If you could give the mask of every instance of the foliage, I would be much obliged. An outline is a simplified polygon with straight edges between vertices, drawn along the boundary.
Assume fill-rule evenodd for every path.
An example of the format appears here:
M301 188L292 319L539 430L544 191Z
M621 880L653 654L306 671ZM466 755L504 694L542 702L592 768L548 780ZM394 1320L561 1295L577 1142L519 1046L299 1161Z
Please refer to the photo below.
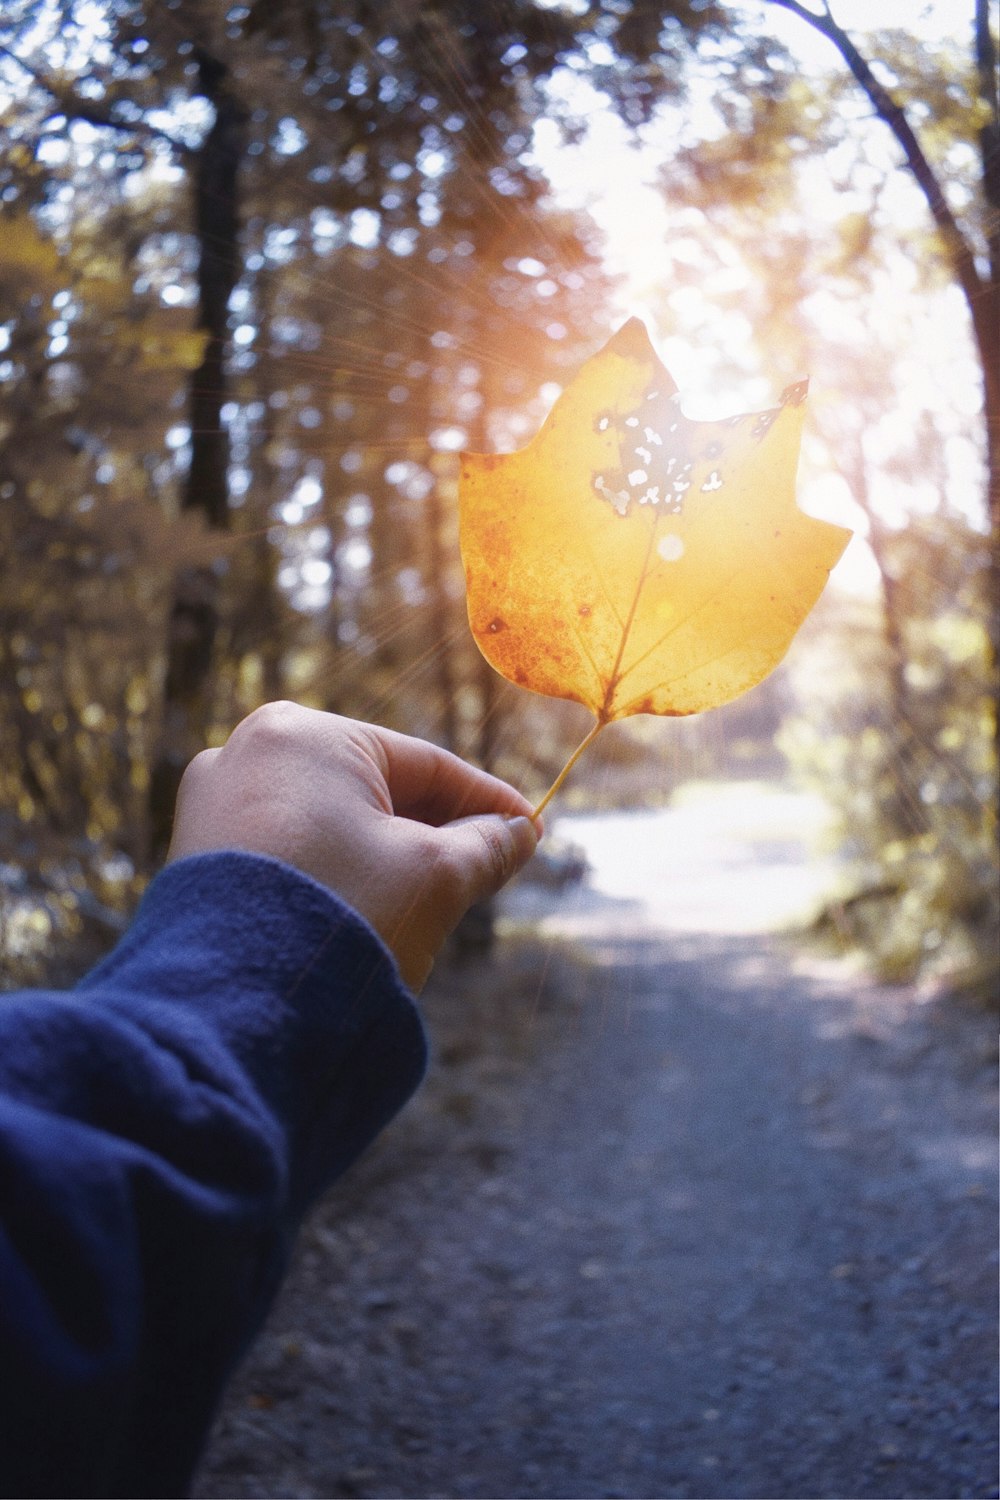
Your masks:
M531 149L539 124L583 140L589 123L568 80L588 80L637 139L662 119L673 123L664 183L675 221L662 273L669 295L691 296L719 270L719 292L766 336L767 356L718 340L719 357L790 380L813 369L815 419L806 464L850 471L856 498L877 519L887 482L941 489L941 453L957 438L930 403L914 437L890 453L868 415L910 361L858 320L854 290L874 296L910 262L915 307L952 266L946 240L923 225L890 257L895 170L874 152L851 78L807 77L768 26L777 7L587 0L571 5L434 0L419 5L120 0L9 1L0 20L0 855L8 881L0 941L28 974L36 898L49 902L39 921L107 934L153 867L153 783L164 752L219 739L261 699L284 694L435 737L526 785L550 778L580 730L573 704L543 719L483 667L465 628L457 531L457 449L506 450L522 445L573 369L608 333L608 282L592 222L553 203ZM979 268L988 265L993 222L980 177L979 135L991 128L980 68L898 33L877 39L879 69L914 122ZM933 649L946 601L897 586L883 568L883 646L892 693ZM801 192L822 160L833 164L836 214L809 228ZM768 688L709 719L715 726L769 726L779 691ZM941 716L931 740L965 719L955 675L926 699ZM961 556L980 555L978 517L968 503L946 509ZM178 692L178 659L186 659L197 694ZM732 245L740 244L749 275L734 286ZM698 723L678 727L677 743L700 745ZM910 542L887 534L882 560Z
M0 41L6 150L0 156L3 429L0 433L3 778L0 787L4 858L59 915L68 863L77 886L101 889L101 868L117 871L116 901L126 906L152 866L153 806L162 756L220 739L255 702L284 693L441 739L465 753L511 754L517 728L487 739L483 725L501 718L464 630L455 517L456 446L504 441L598 316L600 269L580 225L544 204L544 183L525 155L543 76L617 21L613 7L582 20L519 2L481 27L477 6L450 0L415 8L312 5L288 9L193 0L162 6L110 0L41 14L26 2L6 7Z
M988 630L988 550L986 538L954 518L936 515L888 537L886 564L904 597L905 666L900 684L897 655L877 606L859 602L852 611L827 611L792 675L808 674L809 710L789 719L778 741L794 766L840 810L845 847L856 863L844 901L830 908L828 919L840 938L873 953L881 972L891 979L940 978L995 998L998 973L995 939L1000 921L1000 875L997 852L993 703Z
M0 372L4 414L0 432L0 824L4 860L13 868L35 870L34 885L49 896L52 919L79 925L81 909L91 906L96 920L111 889L126 900L146 858L144 806L151 734L155 723L155 671L171 569L205 548L198 529L172 518L157 500L170 395L199 353L187 311L163 308L155 297L136 298L121 241L97 244L84 229L62 247L30 218L16 213L0 217L0 304L16 308Z
M668 321L696 283L730 327L744 319L749 333L724 351L730 372L765 357L786 362L787 379L809 370L813 393L805 458L806 475L838 476L824 487L850 496L877 570L877 594L860 627L848 594L821 614L835 651L803 670L792 660L801 706L780 742L844 813L844 838L859 857L858 882L840 909L852 940L867 944L887 973L966 973L975 984L995 964L997 612L986 603L998 577L996 334L1000 289L996 56L985 26L973 40L971 4L968 32L936 42L886 30L869 33L862 58L853 39L828 26L847 66L839 78L787 70L776 52L768 63L769 85L756 100L727 85L717 106L725 127L707 146L685 145L663 174L673 199L689 204L681 292L670 294ZM948 653L960 638L980 645L950 671ZM777 8L805 9L776 0L758 13L764 36ZM713 329L692 322L689 335L706 344ZM898 158L920 192L906 193ZM934 658L933 691L922 682Z

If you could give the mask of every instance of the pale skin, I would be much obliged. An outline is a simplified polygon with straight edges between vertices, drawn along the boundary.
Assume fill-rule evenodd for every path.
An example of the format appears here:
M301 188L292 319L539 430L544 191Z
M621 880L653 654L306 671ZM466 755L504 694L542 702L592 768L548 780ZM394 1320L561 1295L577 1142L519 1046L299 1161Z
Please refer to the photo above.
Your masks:
M330 888L366 919L394 954L404 981L415 992L423 986L447 937L471 905L496 893L533 855L541 826L530 819L531 804L512 787L431 744L395 732L295 704L279 702L263 706L241 721L223 747L202 751L188 766L181 785L168 861L211 850L236 849L277 857Z

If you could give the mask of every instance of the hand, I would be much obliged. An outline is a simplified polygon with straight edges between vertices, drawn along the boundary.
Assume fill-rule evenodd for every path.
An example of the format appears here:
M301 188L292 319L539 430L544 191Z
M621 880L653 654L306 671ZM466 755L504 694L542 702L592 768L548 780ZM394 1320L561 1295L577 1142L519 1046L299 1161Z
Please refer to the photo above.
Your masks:
M470 905L495 893L532 856L538 836L527 801L510 786L427 742L324 712L281 702L265 705L240 722L223 748L203 751L189 765L182 780L168 860L214 849L239 849L278 857L331 888L366 919L395 954L403 979L415 991L422 986L443 943Z

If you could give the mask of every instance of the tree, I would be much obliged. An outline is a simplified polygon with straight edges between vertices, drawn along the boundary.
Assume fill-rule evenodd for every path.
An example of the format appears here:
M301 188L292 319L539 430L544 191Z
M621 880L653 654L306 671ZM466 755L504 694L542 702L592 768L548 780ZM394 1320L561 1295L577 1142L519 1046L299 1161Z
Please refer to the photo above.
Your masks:
M966 84L969 94L958 111L954 110L954 94L938 112L937 126L956 127L969 140L978 140L979 178L977 199L964 227L947 194L946 162L937 167L910 118L905 98L878 77L872 63L834 16L825 0L821 12L814 12L796 0L768 0L799 17L833 44L880 120L892 132L909 171L925 199L947 261L965 299L982 368L984 406L989 462L989 505L994 533L1000 539L1000 82L996 41L991 29L989 0L976 0L970 30L973 43L974 84ZM892 55L876 59L895 78L897 91L918 80L894 68Z
M449 617L462 634L454 552L452 454L426 437L483 407L527 407L540 383L558 378L576 327L586 328L599 303L578 234L550 217L526 151L543 81L568 60L590 69L594 49L630 32L633 55L649 38L616 3L554 13L523 0L484 19L471 0L392 9L369 4L231 7L226 0L181 0L162 6L113 0L96 7L66 0L48 11L14 0L0 26L0 82L6 89L8 134L0 168L5 218L51 244L61 267L109 262L101 276L80 273L72 301L57 307L42 252L27 255L39 287L5 326L16 423L7 435L19 518L52 511L34 530L45 587L11 595L12 635L19 641L43 591L56 637L66 629L91 572L120 568L139 589L134 552L112 524L102 534L106 558L89 546L84 579L54 564L75 546L71 506L97 486L96 516L112 473L120 523L128 500L143 511L141 603L105 590L108 649L100 673L75 689L87 704L130 694L128 785L101 790L110 838L126 835L138 868L164 839L173 787L183 761L201 742L218 738L259 693L283 684L353 708L382 704L403 724L433 733L440 724L469 752L482 696L474 653L440 644ZM50 672L43 686L16 661L11 718L36 733L24 697L38 690L57 724L71 723L67 683ZM655 63L609 72L624 114L641 120L655 96ZM430 717L418 683L423 661L438 663L439 709ZM333 684L315 668L332 654L326 631L340 632ZM18 238L9 232L0 250L15 280ZM56 818L52 799L32 803L32 819ZM41 498L22 508L29 483ZM431 513L434 546L423 545Z
M976 0L970 26L973 65L959 109L954 108L954 91L930 117L924 131L954 132L959 140L978 144L979 180L964 225L948 193L947 157L936 163L911 118L913 104L927 106L927 91L914 95L913 84L924 81L920 72L907 78L905 66L894 70L891 54L887 65L895 86L885 83L847 31L835 19L826 0L818 13L796 0L768 0L799 17L833 44L880 121L891 131L908 170L923 195L934 224L941 251L965 299L981 368L987 457L987 505L992 535L992 566L994 598L1000 602L1000 78L997 49L988 0ZM991 614L993 675L1000 665L1000 603ZM1000 751L1000 714L995 715L996 743ZM876 59L886 72L886 57Z
M27 214L11 210L0 216L0 305L12 310L3 327L0 378L4 414L0 429L0 835L7 863L21 867L24 890L47 899L38 919L75 932L90 918L103 926L108 911L134 891L134 876L148 861L145 814L155 677L172 569L205 554L199 530L170 518L159 499L172 477L163 459L172 392L202 354L185 309L165 309L154 295L135 297L133 246L113 232L114 209L95 219L84 205L71 237L62 222L48 232ZM163 206L154 193L141 212L155 222Z
M900 32L869 35L865 51L837 24L828 8L772 1L827 36L848 66L822 76L795 66L767 24L767 11L734 10L731 30L711 64L716 80L707 139L675 113L678 147L664 162L662 180L676 214L685 213L668 284L737 311L752 331L753 364L788 379L812 372L811 456L817 470L846 479L879 570L880 594L875 615L840 604L855 626L841 629L832 604L820 617L836 648L812 678L812 697L783 742L843 811L847 845L864 856L849 909L855 927L896 973L937 966L975 969L992 945L996 918L996 746L997 576L996 443L997 349L996 50L984 6L976 6L971 62L950 38L933 45ZM983 389L985 504L967 489L951 498L943 455L957 442L943 388L941 412L930 401L906 430L896 404L923 347L932 366L943 362L940 349L919 341L921 319L950 279L962 295ZM879 125L888 127L900 161L930 211L926 234L908 222L904 238L892 220L897 172L873 143ZM717 364L734 372L742 351L717 350ZM909 519L899 510L899 493L915 497ZM889 329L883 308L896 307L896 326ZM665 326L678 316L672 298ZM809 215L818 195L824 211ZM963 349L959 332L948 351Z

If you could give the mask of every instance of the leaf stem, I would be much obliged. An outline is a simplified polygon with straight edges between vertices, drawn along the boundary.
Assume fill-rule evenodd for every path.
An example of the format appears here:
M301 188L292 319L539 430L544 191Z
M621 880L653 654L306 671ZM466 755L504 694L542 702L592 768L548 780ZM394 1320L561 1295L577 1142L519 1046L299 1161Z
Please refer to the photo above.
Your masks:
M608 720L603 718L598 718L595 724L573 752L549 789L530 815L533 821L539 816L559 789L576 763L598 734L605 726Z

